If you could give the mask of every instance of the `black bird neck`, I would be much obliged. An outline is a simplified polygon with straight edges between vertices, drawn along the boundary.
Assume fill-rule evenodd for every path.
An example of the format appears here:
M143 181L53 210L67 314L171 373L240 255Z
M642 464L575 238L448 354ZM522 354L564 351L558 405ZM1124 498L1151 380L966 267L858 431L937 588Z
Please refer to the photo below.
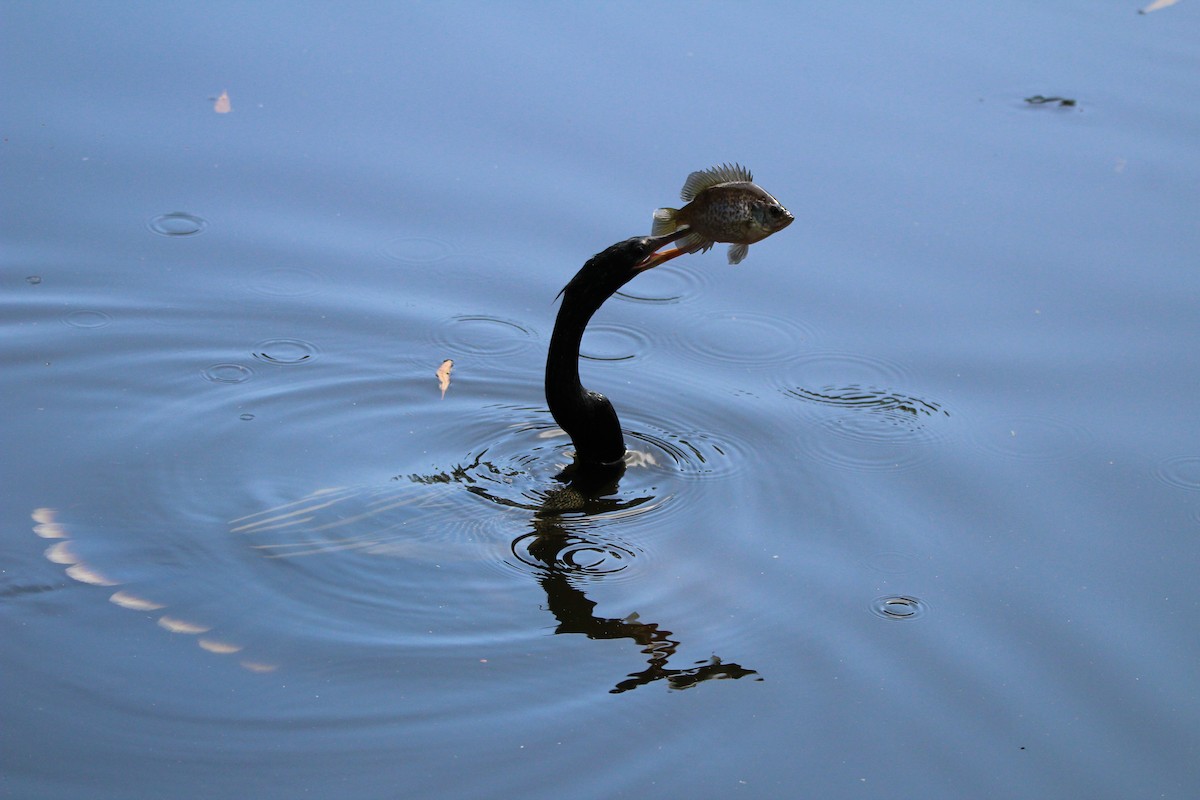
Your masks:
M555 421L571 438L575 447L577 465L595 466L620 462L626 452L618 416L612 404L601 394L587 390L581 383L579 372L579 349L585 329L594 314L609 297L638 273L611 248L589 260L563 291L563 299L552 334L546 365L545 388L547 403Z

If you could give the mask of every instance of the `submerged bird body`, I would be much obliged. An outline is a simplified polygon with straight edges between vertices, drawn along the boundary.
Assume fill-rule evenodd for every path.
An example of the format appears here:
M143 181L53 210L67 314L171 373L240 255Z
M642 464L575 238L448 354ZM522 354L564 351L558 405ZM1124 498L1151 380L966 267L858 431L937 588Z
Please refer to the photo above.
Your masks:
M681 254L706 251L718 242L730 243L729 264L737 264L747 256L749 246L788 226L795 219L775 198L755 183L749 170L739 165L724 164L710 169L691 173L683 186L680 197L687 203L681 209L661 208L654 211L652 235L668 234L688 226L687 234L676 245Z
M593 315L610 296L643 271L657 265L651 258L654 251L685 235L684 230L659 237L634 237L614 245L590 258L562 291L563 299L551 337L545 371L545 391L548 406L555 421L574 442L577 464L585 466L620 464L626 451L617 413L607 398L582 386L578 369L580 345L585 328Z

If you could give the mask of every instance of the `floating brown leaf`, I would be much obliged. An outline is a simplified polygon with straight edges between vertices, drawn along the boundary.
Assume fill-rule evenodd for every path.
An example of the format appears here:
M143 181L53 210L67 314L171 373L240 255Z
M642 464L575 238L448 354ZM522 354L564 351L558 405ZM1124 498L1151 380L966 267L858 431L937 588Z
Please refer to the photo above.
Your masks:
M232 109L230 99L227 91L223 91L220 96L216 99L214 106L214 111L219 114L230 113Z
M447 358L439 367L436 373L441 391L443 399L450 385L450 376L453 365L453 360Z

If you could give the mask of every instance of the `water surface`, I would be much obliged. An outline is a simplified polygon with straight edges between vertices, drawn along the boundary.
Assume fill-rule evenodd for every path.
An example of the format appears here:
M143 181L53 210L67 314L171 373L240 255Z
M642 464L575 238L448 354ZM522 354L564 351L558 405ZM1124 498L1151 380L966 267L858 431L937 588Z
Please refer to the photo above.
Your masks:
M5 404L0 613L4 631L0 789L14 797L645 797L1192 797L1199 782L1195 571L1200 515L1197 337L1198 20L1194 3L1138 16L1135 5L707 6L520 7L48 4L5 9L0 357ZM618 481L583 499L557 478L571 447L545 410L540 377L558 290L592 252L649 228L652 208L672 204L687 173L723 161L743 162L798 218L733 269L720 248L644 275L603 308L584 341L584 380L614 400L637 457ZM434 372L448 358L454 364L444 396Z

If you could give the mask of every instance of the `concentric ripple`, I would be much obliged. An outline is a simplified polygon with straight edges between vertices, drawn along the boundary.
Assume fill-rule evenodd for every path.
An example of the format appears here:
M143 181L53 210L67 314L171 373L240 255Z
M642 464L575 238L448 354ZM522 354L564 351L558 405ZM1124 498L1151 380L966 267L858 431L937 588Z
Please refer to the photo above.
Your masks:
M781 376L781 388L790 389L797 385L812 387L829 387L902 385L911 381L907 371L896 363L874 356L857 353L833 351L816 351L800 355Z
M1168 458L1156 465L1152 472L1155 478L1169 486L1192 491L1200 491L1200 456L1178 456L1172 458Z
M643 273L633 282L628 284L616 293L616 297L632 302L663 305L687 302L700 296L704 288L709 282L708 273L697 269L689 269L677 264L668 264Z
M147 223L149 230L159 235L170 237L183 237L194 236L204 232L208 225L208 221L201 217L184 212L173 212L152 217Z
M63 321L69 326L82 329L93 329L105 327L112 323L112 317L104 311L81 309L69 312L63 317Z
M382 254L389 259L403 263L420 264L430 264L442 261L450 257L453 251L449 244L441 240L429 237L413 236L402 236L387 241L382 248Z
M800 440L802 447L819 460L834 466L857 470L890 470L912 468L932 455L934 444L944 437L944 431L933 422L950 414L938 404L895 391L856 386L826 387L816 390L799 387L785 391L785 395L803 402L824 435L804 435Z
M919 428L921 418L942 415L948 417L950 413L935 403L888 390L877 389L872 387L849 386L844 388L826 387L818 391L798 387L785 392L790 396L804 401L842 409L871 411L880 415L901 428Z
M221 363L210 365L200 373L205 380L215 383L231 384L245 382L254 376L253 370L246 366L234 363Z
M917 619L928 611L928 607L922 600L909 596L898 595L881 597L874 600L869 607L872 613L884 619L895 621L909 621Z
M740 367L774 367L799 359L815 340L815 332L796 320L754 312L717 312L698 315L690 319L687 327L676 332L675 337L681 350L702 363L720 365L736 365Z
M581 358L598 361L624 361L636 359L647 352L649 343L645 335L631 327L609 323L594 323L587 329L581 344L580 354Z
M252 352L253 357L266 363L284 366L298 365L311 362L318 356L319 350L314 344L298 339L279 338L266 340L258 343Z
M270 297L294 298L316 295L326 289L326 277L315 270L303 267L288 267L284 266L260 269L248 275L244 280L245 287L253 292Z
M641 551L625 543L599 537L592 538L564 531L547 534L534 530L511 541L510 551L513 558L534 571L555 571L567 574L574 578L590 579L607 578L621 572L631 565Z
M537 338L536 331L516 321L494 316L482 315L459 315L451 318L437 328L433 335L433 343L450 356L465 355L474 355L495 357L512 355L533 347Z
M785 397L801 402L797 407L817 427L798 437L797 444L818 461L841 468L866 471L908 469L922 463L934 453L934 444L944 438L947 430L938 423L951 415L940 403L881 386L893 385L907 381L906 372L896 364L870 356L837 352L807 353L775 379Z

